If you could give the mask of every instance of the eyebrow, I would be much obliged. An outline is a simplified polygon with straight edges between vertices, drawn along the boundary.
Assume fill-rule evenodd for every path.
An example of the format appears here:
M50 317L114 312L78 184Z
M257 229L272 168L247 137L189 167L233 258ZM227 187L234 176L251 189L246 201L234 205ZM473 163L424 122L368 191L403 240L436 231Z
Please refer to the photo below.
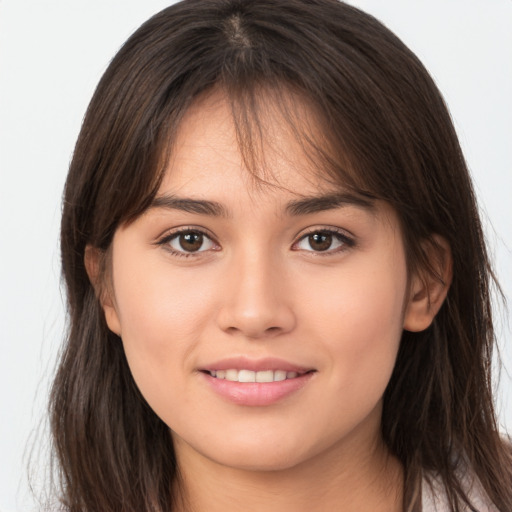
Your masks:
M301 216L339 208L346 206L354 206L368 210L373 210L375 205L372 199L352 194L344 193L335 193L318 196L314 196L306 197L288 202L285 208L287 214L293 216ZM149 208L160 208L183 211L188 213L218 217L229 217L229 212L221 203L214 201L185 198L169 195L164 195L154 198Z
M319 196L306 197L298 200L291 201L286 205L286 210L289 215L295 216L306 215L339 208L346 206L355 206L367 210L373 210L375 206L374 201L370 197L366 198L361 196L347 193L335 193Z
M180 198L175 196L163 195L154 198L149 208L161 208L184 211L189 213L219 217L228 217L228 213L225 207L218 202L206 200L198 200L186 198Z

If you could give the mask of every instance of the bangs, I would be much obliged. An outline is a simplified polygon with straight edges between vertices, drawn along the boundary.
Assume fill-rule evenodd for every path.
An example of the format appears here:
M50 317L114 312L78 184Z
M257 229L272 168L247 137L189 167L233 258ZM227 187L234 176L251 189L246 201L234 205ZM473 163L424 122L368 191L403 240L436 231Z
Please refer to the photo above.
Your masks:
M279 185L278 170L274 169L268 164L266 156L271 153L286 161L292 158L280 144L280 140L287 136L296 142L296 150L301 162L296 171L318 188L326 187L344 190L371 199L377 198L377 192L370 189L370 180L364 178L369 174L358 172L353 153L345 144L346 137L337 136L336 125L312 98L291 84L276 82L269 84L258 82L246 84L241 88L239 82L224 84L221 92L229 104L240 153L245 167L253 176L255 181L268 185Z
M251 177L255 190L262 190L266 187L286 188L279 180L279 170L269 162L271 155L281 161L300 161L299 165L294 164L296 172L318 189L339 190L372 201L380 198L377 190L372 187L371 172L362 171L363 164L356 159L354 151L345 142L350 138L339 135L339 117L336 123L307 95L291 84L275 82L271 84L264 83L260 80L244 83L238 80L223 80L193 97L185 104L169 113L167 120L161 127L148 155L148 162L153 163L141 170L139 182L132 196L131 207L126 210L118 224L133 222L149 208L157 194L172 157L175 142L179 134L182 121L189 109L199 107L210 100L226 102L230 112L237 143L244 169ZM280 142L285 138L295 140L294 151L299 154L290 155Z

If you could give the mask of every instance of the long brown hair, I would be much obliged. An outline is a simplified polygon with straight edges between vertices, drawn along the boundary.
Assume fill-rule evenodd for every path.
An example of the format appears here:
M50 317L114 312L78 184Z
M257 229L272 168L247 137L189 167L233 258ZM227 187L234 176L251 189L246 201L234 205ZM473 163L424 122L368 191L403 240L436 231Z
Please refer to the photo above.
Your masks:
M168 428L147 405L133 381L118 337L108 330L100 304L83 263L88 243L107 254L116 228L142 214L155 195L182 115L200 94L215 87L222 88L230 99L242 153L251 159L258 102L264 90L299 93L319 112L329 150L314 144L307 145L314 158L321 157L325 171L339 183L391 204L401 220L409 267L432 273L424 248L439 235L449 242L453 258L453 280L446 301L430 328L420 333L404 332L394 372L384 396L382 435L390 450L404 464L406 479L404 510L412 510L419 502L418 486L425 471L436 473L444 483L453 512L469 501L460 480L461 463L472 469L491 499L501 511L512 510L512 459L498 433L492 397L490 370L494 338L489 290L493 280L471 182L448 111L436 86L418 59L400 40L373 17L337 0L186 0L169 7L146 22L130 37L109 65L91 100L76 147L65 188L61 236L62 264L68 299L69 330L51 395L50 407L54 447L59 467L61 503L70 511L161 512L173 509L172 483L179 476ZM305 144L311 142L298 125L294 128Z

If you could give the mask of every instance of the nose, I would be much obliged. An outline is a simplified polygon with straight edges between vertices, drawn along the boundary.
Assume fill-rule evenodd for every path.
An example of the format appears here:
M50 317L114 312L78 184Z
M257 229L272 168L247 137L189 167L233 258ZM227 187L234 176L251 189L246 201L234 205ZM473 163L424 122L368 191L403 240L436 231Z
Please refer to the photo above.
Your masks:
M271 338L292 331L296 324L296 318L292 306L293 299L287 291L286 280L286 275L280 265L268 255L253 253L230 262L228 270L220 309L218 315L218 326L227 333L253 339Z

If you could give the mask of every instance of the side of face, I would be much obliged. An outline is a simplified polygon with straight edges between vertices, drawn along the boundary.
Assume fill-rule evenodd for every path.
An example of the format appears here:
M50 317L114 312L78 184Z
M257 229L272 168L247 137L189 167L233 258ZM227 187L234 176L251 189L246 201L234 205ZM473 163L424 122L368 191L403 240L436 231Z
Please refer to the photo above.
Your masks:
M428 326L444 299L446 286L424 290L428 283L408 274L397 214L383 202L365 205L314 175L305 167L301 146L276 118L265 121L272 143L265 156L275 181L259 186L243 166L227 103L219 93L200 100L190 109L182 122L171 161L154 205L136 221L117 230L112 246L111 293L103 302L108 328L120 335L135 382L152 409L169 427L178 453L187 451L227 466L249 469L280 469L302 464L324 453L365 448L379 437L382 397L393 369L403 329L422 330ZM240 382L220 389L217 374L231 365L237 370L258 370L300 369L301 384L282 396L260 385L256 400L247 400ZM335 206L324 198L339 198Z

